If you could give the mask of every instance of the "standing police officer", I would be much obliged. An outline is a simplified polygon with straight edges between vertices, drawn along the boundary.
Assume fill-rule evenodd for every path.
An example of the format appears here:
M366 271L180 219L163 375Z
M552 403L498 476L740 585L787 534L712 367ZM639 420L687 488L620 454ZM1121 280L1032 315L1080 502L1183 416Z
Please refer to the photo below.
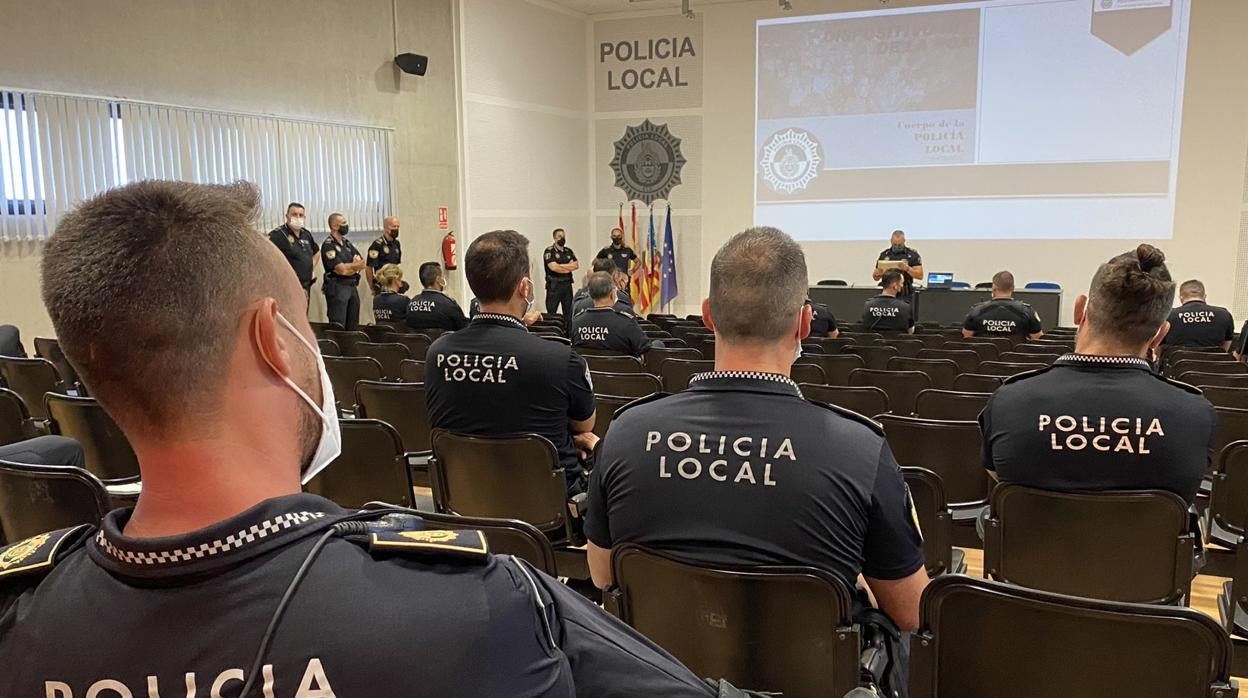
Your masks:
M386 264L401 264L402 254L399 238L399 218L392 216L384 217L382 234L371 243L367 251L367 265L365 269L366 279L374 295L380 292L380 288L374 279L376 271ZM408 286L405 282L399 292L406 293Z
M338 456L340 445L334 396L299 300L303 295L279 254L255 232L251 218L260 198L255 187L144 181L96 197L62 218L42 262L43 295L62 347L125 434L139 458L144 486L137 506L108 513L98 531L88 524L38 535L0 550L0 696L291 696L716 695L673 658L556 581L511 556L490 556L480 532L427 530L417 516L351 512L299 488ZM133 267L126 249L164 249L148 264ZM91 249L101 276L77 274L85 249ZM188 333L184 308L198 307L194 331ZM192 622L194 633L171 629L170 618Z
M606 350L639 357L651 348L653 343L641 329L634 316L618 311L615 282L609 272L594 272L586 284L595 305L573 318L571 337L572 347Z
M465 274L482 308L465 329L437 338L428 351L425 376L426 396L431 426L460 434L497 436L535 433L546 438L556 447L571 496L584 490L583 469L579 463L578 451L591 454L598 438L592 433L595 416L595 402L586 362L568 346L546 340L528 332L522 319L533 302L533 285L528 258L528 240L515 231L492 231L474 239L465 256Z
M913 294L913 280L923 280L923 270L921 257L917 250L907 247L905 233L901 230L894 230L891 236L890 247L881 252L877 261L885 261L902 262L897 269L902 273L904 281L904 287L899 296L909 299ZM882 281L885 271L877 265L873 272L873 280Z
M624 234L622 228L612 228L610 235L612 244L601 249L596 256L597 259L610 259L616 270L630 277L632 269L639 258L633 249L624 244Z
M910 302L899 297L903 287L903 273L894 269L884 272L881 278L882 293L864 302L862 324L867 331L887 333L913 333L915 324L913 314L913 307Z
M553 231L554 244L545 249L543 258L546 284L546 309L548 313L561 312L564 317L566 332L573 314L572 299L573 274L580 266L575 253L566 244L566 234L563 229L558 228Z
M326 271L323 287L327 302L328 321L339 323L347 330L354 330L358 325L360 306L358 287L361 272L365 267L365 263L358 251L346 237L349 231L348 220L341 213L332 213L328 220L330 234L321 245L321 255Z
M995 392L980 417L984 448L984 466L1002 481L1055 490L1119 490L1164 489L1193 502L1209 462L1217 417L1212 406L1195 388L1170 381L1154 373L1145 357L1160 344L1168 329L1167 318L1175 292L1161 250L1145 244L1100 266L1087 293L1076 300L1075 321L1079 328L1075 353L1063 356L1050 367L1011 378Z
M303 288L306 300L310 302L310 288L315 281L314 268L318 260L314 239L304 226L306 220L304 207L300 203L292 202L287 206L285 223L269 233L269 238L280 251L290 264Z
M1025 336L1031 339L1037 339L1044 334L1038 313L1029 304L1012 299L1015 286L1014 276L1009 271L1001 271L992 276L992 299L973 306L964 321L963 328L963 336L967 338L978 336Z
M626 543L638 543L699 562L720 565L806 565L829 571L853 589L861 572L883 611L903 630L918 627L919 598L927 582L919 531L912 517L908 491L879 425L850 411L804 400L797 385L788 377L795 352L809 332L810 312L804 301L807 285L805 257L798 243L774 228L754 228L731 238L711 262L710 297L703 304L703 318L716 334L715 371L695 376L688 389L674 395L634 403L617 413L601 446L591 475L586 523L589 563L595 583L604 588L612 582L611 547ZM756 290L770 288L761 301Z
M1232 314L1225 308L1208 304L1204 284L1198 280L1188 280L1180 286L1179 293L1181 306L1171 311L1168 318L1170 329L1163 342L1163 347L1221 348L1224 352L1229 350L1235 335L1235 324Z
M413 330L436 329L447 331L456 331L465 328L469 321L456 301L444 293L446 282L441 265L436 262L426 262L420 266L418 276L424 290L409 302L405 315L406 325Z

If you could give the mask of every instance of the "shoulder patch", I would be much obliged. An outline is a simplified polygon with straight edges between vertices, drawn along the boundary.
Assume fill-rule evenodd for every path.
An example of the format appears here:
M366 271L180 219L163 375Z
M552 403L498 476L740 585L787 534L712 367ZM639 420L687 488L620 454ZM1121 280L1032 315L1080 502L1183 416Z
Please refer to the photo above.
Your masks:
M325 251L325 255L327 259L334 259L337 255L336 251L332 249Z
M1194 395L1203 395L1203 392L1198 388L1192 385L1172 379L1157 373L1153 373L1154 377Z
M1024 372L1008 377L1003 380L1002 385L1012 384L1026 379L1046 373L1054 367L1051 365L1043 368Z
M43 572L55 566L58 554L64 550L72 549L75 544L83 541L94 527L88 524L81 525L36 535L4 547L0 549L0 578Z
M379 251L376 249L369 249L368 254L370 259L375 259L379 257Z
M478 530L460 530L372 531L369 540L369 550L403 555L432 555L484 561L488 558L489 548L483 533Z
M870 417L861 414L832 404L809 399L805 399L807 403L826 409L843 417L859 423L867 427L880 436L884 436L885 432L883 426Z

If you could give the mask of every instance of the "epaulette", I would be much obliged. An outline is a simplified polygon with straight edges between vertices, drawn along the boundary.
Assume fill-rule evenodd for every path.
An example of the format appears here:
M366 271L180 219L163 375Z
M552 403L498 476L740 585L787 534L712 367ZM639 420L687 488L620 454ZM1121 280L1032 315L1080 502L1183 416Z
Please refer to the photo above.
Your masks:
M1153 371L1152 375L1165 382L1192 394L1199 395L1203 395L1203 392L1198 388L1187 383L1172 379Z
M1008 377L1003 380L1002 385L1006 385L1015 383L1025 379L1046 373L1051 370L1054 366L1050 365L1045 367L1024 372Z
M39 534L0 548L0 581L13 577L47 573L59 562L89 539L95 527L87 523L76 526Z
M344 536L349 540L365 546L373 556L441 557L484 563L489 557L489 548L483 532L473 529L446 530L430 528L418 514L392 510L379 512L381 518L355 520L341 524Z
M615 413L614 418L618 418L621 414L630 409L659 400L664 398L671 397L672 393L662 392L657 392L645 397L641 397L618 408Z
M810 399L805 400L810 404L824 408L840 416L859 423L867 427L880 436L885 436L884 428L880 423L869 417L845 408L828 403Z
M382 237L378 237L378 238L374 240L372 244L375 245L383 246L383 248L386 244L383 239Z

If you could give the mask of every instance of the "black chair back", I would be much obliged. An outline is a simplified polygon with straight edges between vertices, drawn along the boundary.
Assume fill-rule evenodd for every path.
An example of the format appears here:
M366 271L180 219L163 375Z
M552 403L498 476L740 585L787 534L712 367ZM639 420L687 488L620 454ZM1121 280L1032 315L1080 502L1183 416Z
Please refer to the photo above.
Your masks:
M918 371L903 371L856 369L850 373L850 386L870 386L880 388L888 395L891 412L895 414L909 415L914 412L918 395L921 391L934 387L931 378L925 373Z
M808 356L803 356L798 363L793 364L790 369L790 379L797 383L827 384L827 379L825 374L821 367L817 363L810 361Z
M1216 407L1225 407L1239 409L1248 409L1248 387L1233 387L1211 386L1198 386L1202 391L1205 397Z
M35 419L44 420L48 418L44 405L44 395L49 392L64 393L66 386L54 364L43 358L21 358L0 356L0 373L5 385L20 395Z
M842 696L859 685L860 636L852 619L852 594L847 585L826 572L807 567L745 568L706 566L686 562L630 543L614 548L611 562L617 587L609 603L620 619L674 655L696 675L721 677L744 689L782 693L785 697Z
M991 516L985 527L984 574L996 580L1042 590L1090 598L1139 603L1175 603L1185 601L1191 590L1193 540L1186 505L1176 494L1160 491L1090 492L1057 492L1004 483L993 489L990 506Z
M422 360L406 359L400 363L400 381L411 383L423 383L425 379L426 363Z
M403 446L399 434L391 425L376 419L342 419L340 423L342 438L342 454L304 486L305 491L327 498L346 508L359 508L370 501L385 501L405 507L411 506L413 493Z
M826 403L852 411L867 417L874 417L889 411L889 396L882 389L875 387L859 387L800 384L800 388L804 397L808 399Z
M1208 386L1229 387L1248 388L1248 375L1240 374L1233 374L1211 373L1191 371L1176 375L1176 381L1196 386Z
M715 343L714 336L710 334L695 334L689 336L686 340L690 347L699 351L703 358L707 360L713 360L715 357Z
M371 325L360 325L358 329L363 332L369 337L368 341L376 343L384 342L384 336L395 331L395 326L388 324L375 324Z
M702 360L703 358L700 352L691 348L682 347L676 348L651 349L642 356L645 372L656 376L660 375L662 362L667 359L672 358L690 360Z
M1203 698L1234 696L1229 677L1233 650L1229 636L1213 619L1193 609L1078 598L962 576L945 576L932 581L921 596L921 629L911 637L910 698L997 698L1050 698L1054 696L1158 696Z
M86 469L107 485L128 483L137 481L140 475L137 457L123 432L108 413L92 398L67 396L49 392L44 397L44 407L49 417L48 424L51 434L69 437L77 441L83 450Z
M1036 353L1004 352L999 355L1000 362L1013 363L1038 363L1051 364L1059 359L1063 355L1055 353L1048 354Z
M1214 472L1209 507L1211 521L1215 527L1228 531L1235 536L1248 536L1248 441L1236 441L1221 449Z
M317 342L318 350L322 356L341 356L341 349L335 340L325 339L318 339Z
M75 369L64 354L56 338L35 337L33 341L36 356L52 362L64 383L68 386L75 386L80 380Z
M948 340L942 335L937 333L917 333L912 335L913 339L920 341L924 348L930 348L937 349L942 348L946 345Z
M924 359L945 359L953 361L958 365L959 373L974 373L978 367L980 362L978 355L974 351L967 349L957 349L949 348L957 345L948 345L941 349L924 349L920 351L917 358Z
M404 453L423 453L431 452L431 426L427 409L425 392L423 383L362 380L355 384L356 413L358 417L380 420L391 426L398 432Z
M432 341L431 337L425 333L397 332L392 332L383 336L383 341L387 343L399 343L407 346L411 353L411 358L421 361L425 361Z
M600 439L605 437L616 412L621 408L637 399L633 397L609 395L595 395L595 402L596 415L593 431Z
M601 395L609 395L630 398L640 398L662 391L662 382L657 376L646 373L619 373L591 372L592 385L595 393Z
M983 361L977 370L980 374L1000 376L1001 377L1009 377L1030 371L1046 368L1048 364L1035 362L1029 363L1016 363L996 361Z
M0 461L0 542L15 542L43 533L81 524L97 525L110 508L108 496L104 484L92 474L80 468L57 465L34 465Z
M859 356L855 354L841 354L837 355L821 354L808 354L801 358L802 363L809 363L820 367L823 371L826 385L839 386L848 386L849 373L856 369L865 368L865 361Z
M383 379L394 380L399 380L401 375L401 361L415 359L409 347L401 343L396 342L386 343L360 342L355 345L356 355L376 359L382 367Z
M589 369L596 372L623 373L641 373L645 371L642 361L636 357L624 355L602 356L587 355L583 357Z
M949 342L945 348L952 350L969 350L975 352L980 362L991 361L997 360L1001 351L996 342L990 338L980 337L981 338L966 339Z
M898 350L900 356L904 358L916 358L918 354L925 346L921 340L913 339L903 339L889 337L880 343L885 346L890 346Z
M1011 349L1011 353L1050 355L1056 353L1060 355L1061 352L1055 351L1055 345L1051 344L1022 343L1015 346Z
M1215 406L1217 421L1213 446L1215 455L1229 444L1236 441L1248 439L1248 409L1240 409Z
M823 353L827 354L838 355L844 353L844 348L857 342L853 338L845 337L830 338L826 337L816 337L812 336L807 338L802 342L817 344L823 349Z
M987 404L991 394L945 390L924 390L917 396L915 416L919 418L952 421L977 421L979 415Z
M934 577L944 573L961 574L965 569L964 554L958 549L955 563L955 550L952 543L952 515L948 507L943 485L938 475L924 468L912 467L902 467L902 473L910 492L916 518L922 534L925 563L929 576Z
M957 363L949 359L911 358L902 356L890 359L887 365L887 370L894 371L918 371L927 375L931 380L934 388L942 390L951 390L958 374L960 373L960 368Z
M665 359L660 367L660 377L664 391L671 393L679 392L688 387L690 379L697 374L714 370L714 360Z
M355 384L361 380L381 381L384 376L383 366L375 359L370 357L358 357L354 356L342 357L325 356L323 358L339 408L354 411Z
M29 438L33 432L29 410L20 396L15 392L6 388L0 388L0 445L5 445Z
M856 345L847 346L844 352L857 355L863 358L867 369L878 370L886 370L887 362L892 358L900 356L899 351L894 347L880 344L864 345Z
M356 345L361 342L366 342L370 341L368 335L361 331L325 330L323 338L330 339L336 342L339 346L344 356L360 356L356 352Z
M309 324L315 336L319 339L326 338L326 332L331 331L342 331L345 329L343 325L335 322L325 322L309 321Z
M954 384L954 390L964 392L972 392L993 393L1003 382L1005 377L971 373L963 373L956 378Z
M988 499L989 478L981 463L981 448L982 438L977 424L972 422L932 420L890 415L882 415L876 419L884 426L888 442L899 465L911 467L923 467L937 474L941 479L951 507L956 510L984 507Z
M1222 374L1248 374L1248 364L1236 361L1202 360L1184 359L1173 364L1170 369L1171 373L1178 375L1191 372Z

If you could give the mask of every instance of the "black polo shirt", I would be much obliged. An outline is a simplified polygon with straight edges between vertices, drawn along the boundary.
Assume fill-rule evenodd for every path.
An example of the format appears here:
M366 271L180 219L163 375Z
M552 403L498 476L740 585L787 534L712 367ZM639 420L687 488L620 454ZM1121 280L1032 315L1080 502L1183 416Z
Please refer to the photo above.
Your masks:
M826 337L838 329L835 317L826 305L807 300L806 303L812 307L812 318L810 332L810 337Z
M906 332L915 325L912 306L906 299L884 295L880 295L867 300L864 306L862 324L866 330L880 332Z
M1029 304L1009 298L996 298L973 306L964 321L963 327L978 336L1027 336L1043 332L1041 322L1037 312Z
M902 474L877 424L850 412L804 400L796 384L784 376L763 373L729 372L697 374L685 392L636 403L616 415L600 449L590 480L586 535L597 547L606 548L625 543L636 543L709 564L759 565L808 565L832 572L853 588L858 574L885 580L902 579L923 567L921 541Z
M922 266L922 259L919 253L912 248L906 247L899 251L894 251L891 246L878 255L878 260L885 261L903 261L912 267L917 267ZM901 295L912 295L914 279L909 274L902 272L904 283L904 289Z
M342 276L333 271L337 264L353 262L361 258L360 253L348 239L344 237L341 242L336 242L331 234L321 245L321 255L326 274L326 280L339 283L358 284L360 277L359 273Z
M431 289L426 289L411 299L406 311L405 319L408 327L415 330L430 329L440 329L448 331L455 331L466 327L469 321L456 301L442 292Z
M631 318L636 318L638 317L631 304L631 300L627 292L621 290L617 290L616 297L616 301L613 306L613 309ZM593 307L593 300L589 296L587 290L582 294L578 291L578 297L574 297L573 310L573 316L579 315Z
M640 356L650 348L652 342L641 329L634 317L620 312L613 307L592 307L573 318L571 337L573 347L614 351L634 356Z
M285 224L269 232L269 238L280 251L290 264L301 284L305 288L309 287L316 281L313 273L314 261L317 249L314 239L306 229L301 229L297 234Z
M624 273L629 273L629 265L631 261L639 259L632 248L625 245L617 248L613 245L609 245L600 250L596 256L599 259L610 259L616 269Z
M387 240L383 234L371 243L367 251L367 265L375 271L387 264L400 264L402 257L401 247L398 239Z
M1154 373L1147 362L1137 357L1113 357L1067 354L1048 368L1011 378L993 394L980 418L984 447L983 466L996 471L1001 481L1054 490L1110 490L1159 489L1172 491L1191 503L1209 464L1216 423L1214 407L1193 387L1170 381Z
M571 248L567 246L560 247L556 245L551 245L544 251L543 264L547 286L554 284L573 284L573 272L561 273L553 272L547 265L552 262L560 264L566 264L578 260Z
M1209 305L1201 300L1191 300L1172 310L1169 315L1170 329L1163 341L1163 345L1178 347L1221 347L1225 342L1234 340L1235 326L1232 314L1225 308Z
M514 317L484 312L477 315L465 329L438 338L432 345L427 356L425 384L431 426L462 434L502 436L535 433L549 439L558 451L561 463L572 479L578 460L568 422L586 420L595 414L595 403L586 363L572 348L529 333L521 321Z
M391 291L384 291L373 298L373 313L376 321L401 322L406 319L408 307L411 299L404 294Z

